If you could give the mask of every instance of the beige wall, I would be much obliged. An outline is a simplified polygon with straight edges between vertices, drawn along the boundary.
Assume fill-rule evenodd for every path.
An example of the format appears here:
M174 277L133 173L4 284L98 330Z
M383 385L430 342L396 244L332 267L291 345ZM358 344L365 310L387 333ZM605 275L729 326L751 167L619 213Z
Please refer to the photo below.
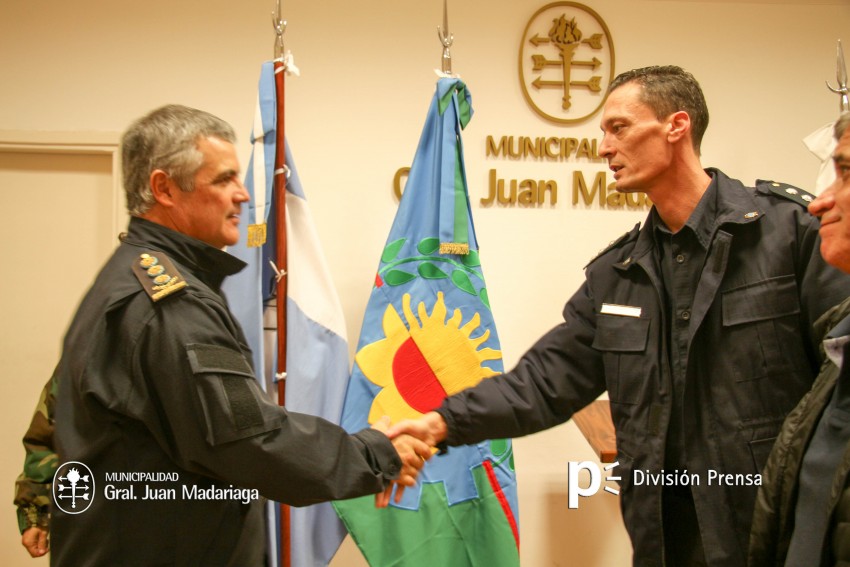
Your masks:
M293 51L303 76L287 81L287 132L343 304L352 345L356 341L375 267L396 207L390 188L394 172L412 159L433 89L441 51L435 29L442 19L439 0L301 1L284 2L287 47ZM5 0L0 7L0 136L12 131L119 132L134 118L162 103L177 102L206 109L232 122L241 136L240 156L245 164L259 64L271 56L273 37L269 15L273 3L267 0L184 2L153 0L139 4L93 0L72 2ZM455 35L454 68L471 88L476 114L464 135L469 184L479 241L507 366L512 365L536 337L558 321L563 304L582 280L582 266L604 245L643 218L645 212L570 205L568 173L577 167L597 172L605 166L578 162L556 163L485 158L487 135L598 137L597 118L575 126L558 126L537 117L522 97L515 67L524 25L545 0L450 1L450 27ZM703 146L703 161L741 179L772 178L811 187L819 165L800 139L835 118L839 101L823 84L835 80L835 41L850 28L850 1L597 0L585 2L604 18L614 39L617 71L652 64L678 64L692 71L703 85L713 118ZM523 565L627 565L630 551L613 496L602 493L574 512L566 508L566 461L592 458L591 451L572 423L517 441ZM10 416L0 434L0 483L6 483L8 500L22 453L18 441L47 370L23 377L9 368L4 349L0 370L3 379L0 413ZM503 178L556 179L562 187L557 206L529 209L480 207L491 167ZM5 565L31 565L19 548L10 504L0 518L0 560ZM58 312L39 339L52 359L68 315ZM60 258L75 252L56 228L49 228ZM4 256L13 248L38 253L27 239L4 238ZM336 565L357 565L356 552L348 548ZM55 199L44 206L75 214L69 203ZM11 294L10 266L4 265L3 294ZM0 184L4 197L30 189ZM79 298L85 281L65 284Z

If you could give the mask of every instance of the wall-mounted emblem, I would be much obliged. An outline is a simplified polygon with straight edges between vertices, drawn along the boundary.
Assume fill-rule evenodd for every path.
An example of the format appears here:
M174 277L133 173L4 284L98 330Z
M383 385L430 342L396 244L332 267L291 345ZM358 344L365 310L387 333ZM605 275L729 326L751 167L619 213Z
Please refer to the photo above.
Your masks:
M532 16L524 31L519 52L519 74L524 96L535 112L546 119L563 124L577 123L587 119L596 113L604 102L607 88L614 77L614 48L610 33L605 23L597 13L588 7L574 2L555 2L542 7Z

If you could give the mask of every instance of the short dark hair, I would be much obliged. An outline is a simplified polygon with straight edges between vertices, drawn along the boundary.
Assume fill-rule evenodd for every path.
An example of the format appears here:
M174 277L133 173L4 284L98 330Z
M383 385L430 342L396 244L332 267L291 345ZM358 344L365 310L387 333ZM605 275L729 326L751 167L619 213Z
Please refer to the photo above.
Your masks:
M179 105L167 105L153 111L133 123L122 136L121 147L123 178L129 214L137 216L143 214L155 203L149 184L151 172L158 169L165 171L183 191L193 191L194 175L202 164L203 156L197 148L198 140L205 137L214 137L233 144L236 140L235 132L227 122L207 112Z
M691 121L691 136L694 149L699 156L702 139L709 123L709 113L702 89L692 74L677 66L653 66L636 69L622 73L611 82L608 89L609 93L628 83L634 82L642 86L641 101L653 109L659 120L679 111L687 112Z
M833 129L834 139L837 141L841 139L850 123L850 111L844 111L834 125L834 131Z

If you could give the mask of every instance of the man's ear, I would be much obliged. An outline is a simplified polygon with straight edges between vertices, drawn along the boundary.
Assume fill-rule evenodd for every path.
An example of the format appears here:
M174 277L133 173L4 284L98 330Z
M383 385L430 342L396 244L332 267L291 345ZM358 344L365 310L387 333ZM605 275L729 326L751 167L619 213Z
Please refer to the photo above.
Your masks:
M670 115L668 125L668 141L672 143L676 143L686 136L690 136L691 123L689 115L684 111L678 111Z
M174 201L173 196L175 191L179 190L167 173L159 169L155 169L151 174L149 180L150 187L154 198L158 204L166 207L170 207L174 205Z

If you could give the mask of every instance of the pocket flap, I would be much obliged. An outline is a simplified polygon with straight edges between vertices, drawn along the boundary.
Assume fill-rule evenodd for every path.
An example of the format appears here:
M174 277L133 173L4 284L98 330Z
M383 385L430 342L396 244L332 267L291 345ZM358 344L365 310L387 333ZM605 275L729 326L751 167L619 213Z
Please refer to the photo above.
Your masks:
M203 410L207 432L207 441L212 445L238 440L279 428L280 418L265 398L245 357L241 352L215 345L191 344L185 347L195 379L195 384Z
M254 374L243 354L232 349L216 345L198 344L189 344L186 348L193 374L218 373L236 374L254 378Z
M800 313L796 281L793 275L787 275L766 280L731 290L724 291L722 295L722 308L723 326L727 326L772 319L785 316L795 315Z
M597 328L592 347L601 351L624 352L641 352L645 351L648 339L650 319L609 315L598 315L597 320Z

